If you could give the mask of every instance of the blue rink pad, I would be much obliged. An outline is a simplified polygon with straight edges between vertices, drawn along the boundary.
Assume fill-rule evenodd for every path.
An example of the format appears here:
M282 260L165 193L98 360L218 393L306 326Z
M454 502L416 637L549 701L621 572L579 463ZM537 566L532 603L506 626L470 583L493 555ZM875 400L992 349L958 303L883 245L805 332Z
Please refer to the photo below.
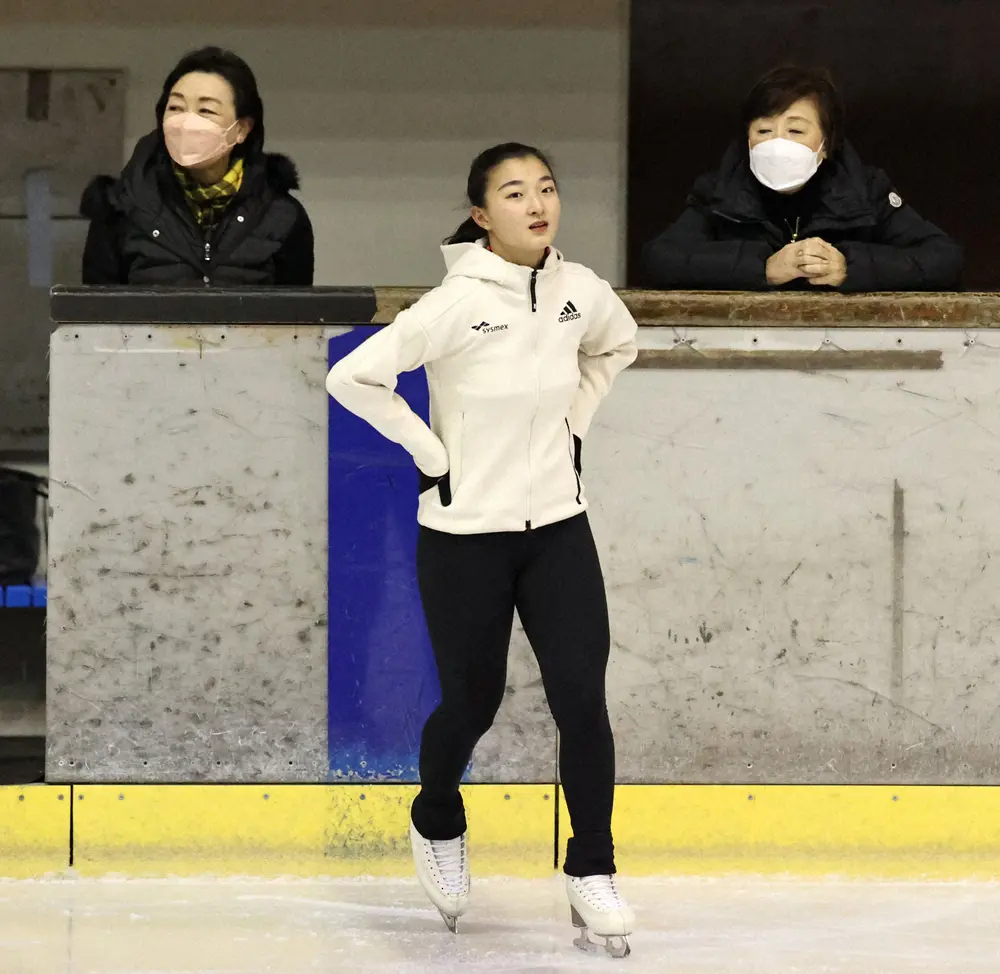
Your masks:
M422 725L440 699L437 675L418 593L415 568L418 484L417 472L410 455L331 399L329 417L329 693L328 698L329 780L416 782ZM423 369L400 376L397 391L425 421L428 415L428 389ZM374 327L361 327L329 341L329 360L332 365L376 331Z
M47 608L47 587L45 583L32 585L15 585L4 587L0 586L0 608Z

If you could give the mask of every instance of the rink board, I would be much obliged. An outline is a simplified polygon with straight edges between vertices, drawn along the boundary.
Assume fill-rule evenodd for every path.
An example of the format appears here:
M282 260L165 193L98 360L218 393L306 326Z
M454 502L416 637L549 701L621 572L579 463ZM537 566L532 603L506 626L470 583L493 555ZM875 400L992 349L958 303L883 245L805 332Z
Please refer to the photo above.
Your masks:
M30 878L65 869L69 865L70 827L70 788L62 786L29 785L25 786L0 786L0 878Z
M1000 880L1000 790L982 787L782 786L618 786L614 826L620 872L627 875L670 875L783 874L807 877L840 876L894 879ZM308 876L407 876L412 874L407 832L412 786L98 786L74 787L74 868L82 875L170 876L215 875ZM464 788L470 823L470 848L476 875L542 877L554 872L554 849L562 851L570 831L568 810L550 787L475 785Z
M413 872L408 834L409 808L417 788L408 785L270 786L79 786L75 789L74 866L83 876L121 873L131 876L183 875L406 876ZM480 786L467 790L465 800L473 838L471 848L480 872L525 877L548 875L552 870L556 797L554 788L541 786Z
M1000 657L1000 538L997 442L1000 432L1000 311L994 296L895 296L782 296L654 296L646 322L660 320L657 307L715 301L732 313L732 327L679 317L640 332L643 359L621 376L587 437L583 460L592 522L607 583L614 641L607 685L620 784L979 785L1000 783L1000 715L995 704ZM57 328L52 344L52 481L47 664L47 780L51 783L413 783L417 738L437 685L412 588L413 468L386 444L337 436L344 450L334 489L353 487L331 517L331 405L322 385L335 341L360 339L336 326L83 325ZM545 785L557 776L555 736L535 662L515 627L503 708L474 755L470 781ZM381 478L390 500L367 493ZM328 578L331 562L351 570Z

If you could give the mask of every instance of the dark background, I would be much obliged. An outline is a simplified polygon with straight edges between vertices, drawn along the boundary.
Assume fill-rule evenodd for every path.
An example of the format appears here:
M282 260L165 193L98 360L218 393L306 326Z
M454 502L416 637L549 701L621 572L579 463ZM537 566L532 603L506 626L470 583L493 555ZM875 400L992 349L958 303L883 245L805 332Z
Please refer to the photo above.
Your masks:
M847 104L847 134L865 162L887 170L899 193L923 215L957 239L966 249L965 288L972 290L1000 290L1000 0L632 0L628 196L628 284L641 285L640 248L678 216L695 177L716 167L724 150L736 134L740 106L753 81L775 64L791 62L829 67Z

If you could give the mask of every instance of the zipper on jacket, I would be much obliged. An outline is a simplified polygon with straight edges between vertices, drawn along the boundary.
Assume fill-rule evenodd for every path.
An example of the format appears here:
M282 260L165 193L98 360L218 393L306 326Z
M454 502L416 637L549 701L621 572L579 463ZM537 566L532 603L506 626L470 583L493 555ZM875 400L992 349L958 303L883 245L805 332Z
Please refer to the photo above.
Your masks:
M208 236L206 236L204 246L204 259L206 264L210 264L212 259L211 244ZM204 276L204 282L207 287L210 283L210 276L207 272ZM208 271L209 267L206 267L206 271Z
M538 331L537 318L533 321L534 331L534 349L533 364L535 372L535 406L529 426L527 450L528 488L526 506L526 531L532 531L531 516L531 494L532 484L531 461L531 442L534 423L537 417L540 401L540 381L538 365ZM534 314L537 310L536 287L537 269L531 272L530 285L531 309Z

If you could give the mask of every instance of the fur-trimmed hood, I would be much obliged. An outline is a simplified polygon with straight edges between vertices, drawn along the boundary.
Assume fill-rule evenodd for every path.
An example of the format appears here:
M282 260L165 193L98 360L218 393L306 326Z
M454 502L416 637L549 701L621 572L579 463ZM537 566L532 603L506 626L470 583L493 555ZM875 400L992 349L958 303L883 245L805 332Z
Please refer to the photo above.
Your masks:
M276 192L285 193L300 190L300 178L296 164L286 155L275 153L264 153L264 161L267 181Z

